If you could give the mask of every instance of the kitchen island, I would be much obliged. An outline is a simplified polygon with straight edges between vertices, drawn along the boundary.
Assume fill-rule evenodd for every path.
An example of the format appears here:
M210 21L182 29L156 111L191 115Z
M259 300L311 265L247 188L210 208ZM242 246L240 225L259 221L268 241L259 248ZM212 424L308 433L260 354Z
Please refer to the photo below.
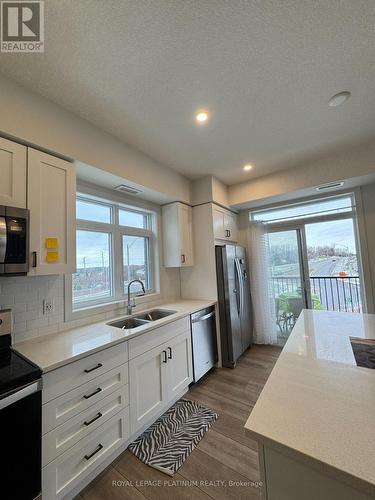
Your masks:
M375 497L375 370L357 366L349 338L375 339L375 315L304 310L301 314L251 414L245 426L246 433L258 442L261 474L264 484L263 499L270 500L368 500Z

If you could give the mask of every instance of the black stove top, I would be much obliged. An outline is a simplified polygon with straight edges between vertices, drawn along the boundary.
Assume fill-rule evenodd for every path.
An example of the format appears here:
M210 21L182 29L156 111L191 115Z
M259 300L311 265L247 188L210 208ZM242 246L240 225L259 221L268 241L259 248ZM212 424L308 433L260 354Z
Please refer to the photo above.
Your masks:
M10 348L0 350L0 398L6 393L7 393L30 383L40 378L42 372L38 367L15 352Z

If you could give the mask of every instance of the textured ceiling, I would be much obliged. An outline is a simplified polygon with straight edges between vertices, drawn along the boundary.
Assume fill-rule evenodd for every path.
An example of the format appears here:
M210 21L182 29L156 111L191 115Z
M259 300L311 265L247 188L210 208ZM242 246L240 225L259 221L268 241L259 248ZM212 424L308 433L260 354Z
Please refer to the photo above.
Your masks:
M375 134L375 0L269 0L47 0L46 5L46 50L44 54L0 54L0 71L118 137L139 150L192 178L211 173L230 184L291 166L307 157ZM329 108L326 103L332 94L348 88L353 97L340 108ZM194 111L206 107L212 114L209 125L200 128L194 124ZM245 174L241 169L245 162L253 162L255 169Z

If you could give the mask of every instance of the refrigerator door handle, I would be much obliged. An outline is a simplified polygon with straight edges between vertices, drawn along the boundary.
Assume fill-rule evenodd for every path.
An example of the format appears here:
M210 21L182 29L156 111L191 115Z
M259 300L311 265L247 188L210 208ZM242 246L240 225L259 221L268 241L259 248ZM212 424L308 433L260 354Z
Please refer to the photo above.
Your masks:
M239 313L242 317L243 314L244 300L244 285L242 277L241 265L239 260L240 259L236 258L236 265L238 280L238 286L240 293L240 308Z
M237 301L237 306L238 314L242 316L243 310L243 283L241 277L241 269L238 257L234 259L235 265L236 273L238 285L237 289L239 293L237 295L238 300Z

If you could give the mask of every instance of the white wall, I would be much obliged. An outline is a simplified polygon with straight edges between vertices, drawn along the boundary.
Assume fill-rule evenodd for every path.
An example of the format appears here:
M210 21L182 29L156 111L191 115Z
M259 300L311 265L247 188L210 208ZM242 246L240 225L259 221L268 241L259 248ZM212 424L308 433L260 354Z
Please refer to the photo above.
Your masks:
M191 182L175 171L158 163L147 156L129 147L119 140L62 108L13 82L0 76L0 134L13 137L41 147L69 158L100 168L137 184L164 194L171 201L179 200L189 203L191 194Z
M368 260L368 266L364 268L365 275L368 272L370 276L370 280L367 280L368 284L371 288L369 291L374 302L375 296L375 183L374 183L361 187L363 209L364 233L362 236L361 247L366 246L362 249L367 252ZM375 313L375 303L368 303L368 312Z
M311 195L314 187L330 182L347 179L359 179L358 184L346 183L347 188L367 181L358 177L375 176L375 139L362 144L342 150L333 154L327 155L316 160L307 162L297 167L281 171L246 182L234 185L229 187L229 205L244 208L251 202L254 207L256 201L261 201L264 205L267 201L276 201Z
M215 255L215 244L212 220L212 207L210 203L193 207L193 222L194 266L191 267L181 268L181 297L185 299L208 299L217 300L216 270Z
M228 190L228 186L215 177L210 175L194 181L192 187L192 205L196 205L206 203L213 202L226 207L229 207Z

